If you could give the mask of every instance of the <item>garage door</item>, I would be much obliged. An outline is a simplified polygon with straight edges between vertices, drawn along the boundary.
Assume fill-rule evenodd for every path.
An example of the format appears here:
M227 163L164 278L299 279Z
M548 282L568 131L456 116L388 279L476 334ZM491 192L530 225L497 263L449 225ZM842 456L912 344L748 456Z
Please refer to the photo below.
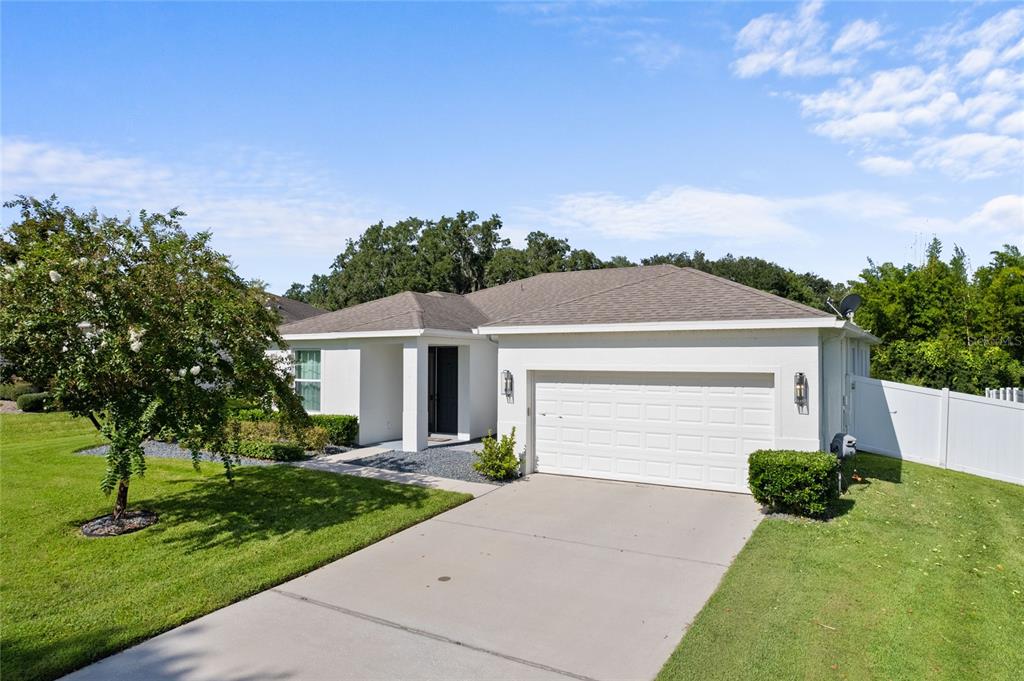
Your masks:
M775 402L772 374L568 372L542 372L535 377L535 444L537 472L541 472L741 492L747 492L747 455L754 450L773 446Z

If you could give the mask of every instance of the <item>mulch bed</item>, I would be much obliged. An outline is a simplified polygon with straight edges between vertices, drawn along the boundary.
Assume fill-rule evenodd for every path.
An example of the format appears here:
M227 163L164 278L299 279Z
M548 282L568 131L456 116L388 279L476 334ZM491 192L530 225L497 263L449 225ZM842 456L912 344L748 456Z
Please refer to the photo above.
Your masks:
M126 511L119 520L114 520L111 514L105 515L91 520L82 525L81 530L84 535L90 537L105 537L123 535L143 529L157 522L159 516L154 512L142 510Z

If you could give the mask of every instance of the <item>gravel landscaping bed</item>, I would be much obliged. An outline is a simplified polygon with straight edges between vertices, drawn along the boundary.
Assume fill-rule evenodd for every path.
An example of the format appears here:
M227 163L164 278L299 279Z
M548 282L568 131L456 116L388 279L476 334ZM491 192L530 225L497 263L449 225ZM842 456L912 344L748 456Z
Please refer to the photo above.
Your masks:
M181 448L177 444L155 441L146 441L142 446L147 457L186 459L192 461L191 453L186 449ZM272 465L279 462L245 457L239 457L240 462L245 465L255 465L259 466ZM109 448L109 444L81 451L78 454L96 456L105 456ZM221 464L221 457L208 452L201 452L201 460Z
M505 484L509 481L501 482L491 480L483 476L473 469L472 464L477 459L473 452L443 447L434 447L421 452L389 451L345 462L350 464L403 472L408 472L473 482L496 484Z

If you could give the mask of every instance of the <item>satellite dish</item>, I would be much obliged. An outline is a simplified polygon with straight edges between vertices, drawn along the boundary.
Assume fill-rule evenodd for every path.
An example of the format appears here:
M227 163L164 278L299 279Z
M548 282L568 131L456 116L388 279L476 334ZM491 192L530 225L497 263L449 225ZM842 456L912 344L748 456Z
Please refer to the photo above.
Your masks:
M854 294L849 294L840 301L839 310L841 315L846 318L852 320L854 313L860 306L863 302L861 296Z

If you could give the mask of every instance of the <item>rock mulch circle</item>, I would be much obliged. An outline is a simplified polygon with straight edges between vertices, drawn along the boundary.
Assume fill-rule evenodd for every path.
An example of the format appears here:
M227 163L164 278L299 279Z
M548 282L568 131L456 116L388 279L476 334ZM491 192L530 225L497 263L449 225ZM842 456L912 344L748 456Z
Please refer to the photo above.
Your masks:
M91 520L82 525L81 530L82 534L88 537L104 537L117 536L134 532L145 528L157 522L158 514L145 510L125 511L120 519L115 520L111 514L98 517Z

